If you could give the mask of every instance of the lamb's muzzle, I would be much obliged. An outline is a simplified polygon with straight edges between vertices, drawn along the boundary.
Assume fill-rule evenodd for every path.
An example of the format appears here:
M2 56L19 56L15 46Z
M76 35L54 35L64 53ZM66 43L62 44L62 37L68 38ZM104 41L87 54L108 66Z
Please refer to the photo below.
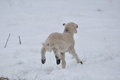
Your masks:
M78 32L77 31L78 25L72 22L66 24L64 23L63 25L65 28L63 32L64 33L53 33L49 35L45 42L46 43L42 43L43 46L41 50L41 61L43 65L46 61L46 59L45 55L46 51L52 52L52 50L54 54L56 59L56 63L59 64L60 64L61 60L62 62L62 68L65 68L66 66L65 56L65 52L68 52L74 56L78 64L79 63L84 64L81 62L83 61L81 61L76 53L75 49L74 48L75 42L74 38L74 34Z

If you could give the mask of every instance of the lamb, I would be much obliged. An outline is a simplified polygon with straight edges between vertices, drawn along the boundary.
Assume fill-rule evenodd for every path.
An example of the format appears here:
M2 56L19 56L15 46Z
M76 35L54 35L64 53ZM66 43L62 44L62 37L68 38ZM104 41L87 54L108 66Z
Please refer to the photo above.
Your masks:
M70 22L66 24L64 22L63 26L65 26L64 32L62 33L56 33L58 32L50 34L46 40L45 43L42 43L43 46L41 50L41 61L43 65L46 61L46 59L45 55L46 51L50 52L54 51L53 52L55 56L57 65L60 64L61 60L62 62L62 68L65 68L66 66L65 56L65 52L70 52L68 53L72 54L73 58L74 56L77 62L78 63L84 64L83 63L82 61L81 61L76 53L75 49L74 48L75 43L74 38L74 34L78 32L77 31L78 25L72 22Z

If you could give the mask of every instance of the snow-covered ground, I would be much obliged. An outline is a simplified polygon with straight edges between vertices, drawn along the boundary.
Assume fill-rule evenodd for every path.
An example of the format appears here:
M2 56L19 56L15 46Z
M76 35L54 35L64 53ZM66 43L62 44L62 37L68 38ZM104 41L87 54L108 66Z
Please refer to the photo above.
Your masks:
M35 80L120 80L120 0L0 0L0 77L7 77L11 80L15 79L20 80L18 79ZM80 58L84 63L83 65L77 64L75 59L68 53L66 53L66 60L67 64L65 69L61 69L61 65L56 65L54 55L55 54L47 52L46 54L47 60L45 64L41 64L41 59L40 50L42 46L41 43L45 41L49 34L53 32L63 32L64 27L61 25L65 22L74 22L79 25L78 32L75 36L76 46L75 44L76 51ZM11 33L8 43L6 48L4 48L9 33ZM19 35L21 37L22 45L19 44Z

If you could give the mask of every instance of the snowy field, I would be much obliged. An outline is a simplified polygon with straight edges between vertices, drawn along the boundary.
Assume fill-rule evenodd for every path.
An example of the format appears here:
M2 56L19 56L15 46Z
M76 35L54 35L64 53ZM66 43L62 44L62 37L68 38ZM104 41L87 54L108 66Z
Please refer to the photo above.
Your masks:
M12 80L68 80L120 80L120 0L0 0L0 77L6 77ZM49 34L53 32L63 32L64 26L62 26L63 23L67 23L70 22L74 22L79 25L78 32L74 37L76 42L75 47L77 53L82 61L84 62L83 65L77 64L75 59L68 53L66 53L66 60L67 64L65 69L61 69L61 65L56 65L54 54L47 52L46 54L47 60L45 64L41 64L41 59L40 50L42 46L41 43L45 41ZM6 48L4 48L9 33L11 33L8 43ZM22 43L20 46L19 42L18 36L20 36Z

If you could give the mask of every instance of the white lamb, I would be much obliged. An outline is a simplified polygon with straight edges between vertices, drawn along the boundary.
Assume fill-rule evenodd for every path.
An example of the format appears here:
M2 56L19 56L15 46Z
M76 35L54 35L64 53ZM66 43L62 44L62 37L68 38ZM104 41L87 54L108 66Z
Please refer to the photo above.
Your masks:
M45 54L47 50L48 51L50 52L53 51L55 55L57 65L58 64L60 64L61 59L62 61L62 68L65 68L66 66L65 56L65 52L68 52L73 55L73 58L74 56L78 64L79 63L84 64L81 62L83 61L81 61L76 53L75 49L74 48L75 43L74 38L74 34L77 33L76 27L77 29L78 27L78 25L72 22L70 22L66 24L64 22L63 26L65 26L64 32L62 33L53 33L49 35L45 42L45 43L42 44L43 46L41 50L41 60L42 64L44 64L46 60Z

